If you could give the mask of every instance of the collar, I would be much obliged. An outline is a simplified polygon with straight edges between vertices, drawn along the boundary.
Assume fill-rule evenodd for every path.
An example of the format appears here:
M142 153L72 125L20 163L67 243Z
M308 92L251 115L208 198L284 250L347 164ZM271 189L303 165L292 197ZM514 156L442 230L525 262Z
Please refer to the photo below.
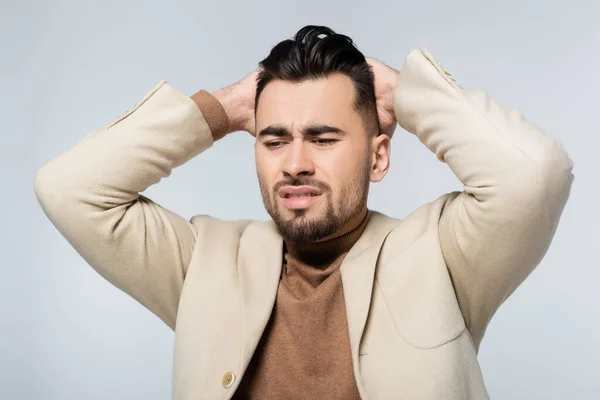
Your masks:
M342 235L325 241L305 244L295 244L284 241L284 255L289 255L298 260L311 266L328 265L334 260L342 254L348 252L361 236L368 222L371 213L368 209L365 216L358 226L351 231Z

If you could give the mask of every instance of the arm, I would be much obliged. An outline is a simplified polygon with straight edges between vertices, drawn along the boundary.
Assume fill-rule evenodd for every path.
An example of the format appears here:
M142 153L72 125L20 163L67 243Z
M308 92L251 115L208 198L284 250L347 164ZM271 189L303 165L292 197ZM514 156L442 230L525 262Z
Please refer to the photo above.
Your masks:
M460 88L449 75L426 50L414 51L408 55L393 92L393 106L397 120L402 127L412 133L442 161L448 165L464 185L464 191L450 193L439 222L439 236L442 249L466 323L477 347L492 316L498 308L539 263L548 249L568 197L573 179L571 161L560 143L525 120L519 112L499 105L483 93L469 93Z
M135 106L105 128L93 131L71 148L49 161L36 172L34 187L37 198L46 215L79 254L101 275L114 285L137 300L174 329L179 300L188 265L196 242L197 230L191 222L164 208L139 193L168 176L172 170L212 146L213 142L240 125L239 116L233 104L243 104L239 99L240 91L226 99L219 95L215 97L202 90L190 98L175 90L163 81ZM228 112L236 118L230 121Z

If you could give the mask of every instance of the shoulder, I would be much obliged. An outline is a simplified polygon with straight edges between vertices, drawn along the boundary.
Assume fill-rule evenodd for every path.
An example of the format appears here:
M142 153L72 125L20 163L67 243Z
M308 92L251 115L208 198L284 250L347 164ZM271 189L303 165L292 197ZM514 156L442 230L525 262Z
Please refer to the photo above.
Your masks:
M250 224L254 222L259 222L249 219L227 220L208 215L199 214L193 216L190 221L194 227L198 230L216 229L220 231L238 232L241 233Z
M372 214L377 217L373 222L380 223L392 223L393 227L390 231L385 241L382 256L383 258L392 257L408 248L416 243L428 233L434 233L434 236L438 236L438 228L440 219L445 207L449 204L457 197L460 192L448 192L427 203L423 204L411 212L405 218L397 219L388 216L377 211Z
M278 236L276 227L272 220L264 221L248 219L227 220L208 215L195 215L190 219L193 229L197 232L198 241L213 244L223 245L226 241L233 241L237 243L244 237L260 237L265 236L269 237Z
M194 215L190 220L193 228L196 232L198 245L202 243L209 246L222 246L229 242L239 243L240 238L250 224L257 222L249 219L227 220L208 215Z

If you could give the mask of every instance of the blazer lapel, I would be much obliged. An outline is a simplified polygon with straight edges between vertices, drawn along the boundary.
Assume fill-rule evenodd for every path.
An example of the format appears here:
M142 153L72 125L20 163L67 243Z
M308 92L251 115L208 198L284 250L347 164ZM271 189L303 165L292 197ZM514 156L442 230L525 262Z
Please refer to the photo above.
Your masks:
M242 344L239 374L244 374L269 320L275 303L282 268L283 252L283 240L273 221L264 222L259 221L249 224L240 240L238 264L239 271L238 275L241 300ZM369 310L377 261L383 243L388 233L400 222L375 211L371 211L371 216L363 233L344 259L340 268L344 294L355 377L360 391L362 386L358 375L358 361L359 347Z
M241 302L242 342L239 376L244 374L267 324L275 303L282 267L283 240L276 227L272 221L265 222L257 221L250 224L245 230L240 240L238 263L238 274Z
M362 394L362 385L359 378L359 347L369 311L377 262L383 242L391 230L401 221L392 219L376 211L370 211L371 215L363 234L351 249L345 258L340 268L347 316L351 349L355 376L359 390Z

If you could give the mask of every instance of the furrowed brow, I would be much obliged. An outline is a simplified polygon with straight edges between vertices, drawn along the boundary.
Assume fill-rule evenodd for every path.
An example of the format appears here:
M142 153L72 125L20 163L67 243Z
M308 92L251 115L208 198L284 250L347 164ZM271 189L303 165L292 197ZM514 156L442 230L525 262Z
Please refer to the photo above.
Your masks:
M325 125L312 125L303 130L303 134L308 135L318 135L328 133L332 133L345 134L345 132L341 129L333 126Z
M346 132L339 128L333 126L325 125L312 125L307 127L303 130L303 134L307 136L314 136L329 133L345 134ZM263 129L258 133L257 137L271 136L280 137L289 136L290 134L288 130L284 127L277 125L272 125Z
M289 135L289 133L287 129L283 127L279 126L273 126L273 125L267 127L263 129L258 133L258 137L271 136L282 137L288 135Z

